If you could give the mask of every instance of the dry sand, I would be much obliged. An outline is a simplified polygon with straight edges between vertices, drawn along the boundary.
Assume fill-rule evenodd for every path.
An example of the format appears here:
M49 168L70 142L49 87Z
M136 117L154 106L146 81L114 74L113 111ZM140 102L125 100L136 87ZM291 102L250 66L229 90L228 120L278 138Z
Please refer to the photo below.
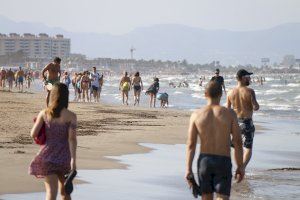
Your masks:
M151 150L138 145L138 143L157 143L166 144L185 143L188 123L190 113L188 112L157 108L155 109L138 108L130 106L114 106L91 103L70 103L69 108L77 114L78 118L78 156L77 165L78 169L98 169L123 168L127 167L115 161L104 157L107 156L114 156L133 153L144 153ZM13 93L0 91L0 164L1 168L0 173L0 194L33 192L44 190L43 179L38 179L33 176L28 175L28 165L39 149L38 145L34 144L29 135L33 122L32 120L45 105L45 94L23 93Z

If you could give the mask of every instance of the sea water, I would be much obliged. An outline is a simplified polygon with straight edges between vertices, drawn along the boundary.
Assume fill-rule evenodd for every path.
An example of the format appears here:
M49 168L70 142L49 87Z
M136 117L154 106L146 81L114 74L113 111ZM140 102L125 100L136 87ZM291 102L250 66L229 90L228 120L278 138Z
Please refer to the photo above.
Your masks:
M240 184L233 183L232 192L232 199L299 199L300 193L300 171L270 170L282 168L300 167L300 144L299 140L300 134L300 76L295 74L283 76L265 74L266 82L262 85L254 83L250 86L255 90L258 101L261 107L259 111L255 113L254 119L255 123L267 129L261 130L255 134L253 156L247 169L246 179ZM74 199L146 199L193 199L183 178L185 168L185 145L141 144L155 150L145 154L135 154L111 157L130 166L125 170L79 170L79 178L91 183L89 184L75 185ZM170 107L174 109L193 110L205 105L204 87L199 86L197 76L160 76L160 92L167 92L169 96ZM118 89L120 77L106 77L101 95L101 101L105 103L121 104L121 97ZM30 194L8 195L1 196L0 199L15 200L44 199L44 193L28 193ZM237 85L233 75L225 78L226 89L230 89ZM189 88L169 87L169 81L176 84L186 80L189 84ZM153 76L143 76L144 90L151 84ZM148 107L148 98L143 91L141 95L141 107ZM133 100L132 92L130 92L130 106L132 106ZM41 84L36 84L36 90L42 90ZM75 96L71 88L70 99ZM225 94L220 103L225 104Z

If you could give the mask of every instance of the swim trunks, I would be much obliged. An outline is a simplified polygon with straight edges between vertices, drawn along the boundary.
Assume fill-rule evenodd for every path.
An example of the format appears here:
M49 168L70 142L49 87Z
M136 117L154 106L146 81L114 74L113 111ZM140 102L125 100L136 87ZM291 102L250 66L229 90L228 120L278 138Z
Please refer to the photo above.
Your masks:
M141 86L139 85L134 85L134 90L136 91L140 91L141 90Z
M93 85L92 86L92 90L96 92L97 92L99 88Z
M231 185L232 175L232 167L231 158L226 156L207 154L205 154L201 153L198 160L198 175L200 188L202 192L202 193L207 194L216 192L222 195L230 196Z
M255 127L251 118L246 119L242 118L240 118L238 119L239 127L240 127L243 141L243 145L245 148L249 148L251 149L253 145L253 141L255 129Z
M18 79L19 84L20 83L23 83L24 79L21 75Z

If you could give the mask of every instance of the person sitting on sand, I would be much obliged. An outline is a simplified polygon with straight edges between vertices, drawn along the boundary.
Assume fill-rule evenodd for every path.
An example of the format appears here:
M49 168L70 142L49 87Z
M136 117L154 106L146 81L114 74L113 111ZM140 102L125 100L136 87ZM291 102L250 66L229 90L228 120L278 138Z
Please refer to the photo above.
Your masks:
M214 81L210 81L205 90L205 96L207 99L207 105L200 109L195 110L191 115L188 133L187 146L186 173L185 177L187 180L190 187L193 187L194 175L192 169L192 165L197 145L197 139L200 138L200 152L197 169L200 187L199 189L203 200L213 200L214 193L216 193L218 199L229 199L231 187L232 171L232 167L230 149L230 138L232 134L235 150L235 154L234 154L237 167L235 174L238 182L242 181L244 174L242 141L236 115L233 110L220 106L220 101L222 94L222 88L220 84Z
M131 86L130 87L131 81L129 77L128 78L128 73L126 72L124 72L124 76L121 78L119 86L119 90L121 90L122 96L122 102L124 106L124 104L128 105L128 94L130 90ZM126 96L126 101L125 99Z
M252 118L253 114L253 111L257 111L259 109L259 105L256 99L255 93L253 89L249 88L251 77L250 79L250 75L254 74L242 69L237 72L236 77L238 81L238 85L229 92L227 98L227 107L231 109L231 105L238 116L238 120L243 137L244 141L243 140L244 151L243 164L245 169L251 158L252 154L253 141L255 129Z
M61 71L60 68L61 59L59 57L55 57L57 58L54 58L54 61L45 66L43 70L42 69L42 73L43 81L44 79L46 86L49 83L53 85L54 84L60 82ZM47 90L46 104L48 105L49 101L50 90ZM46 77L45 73L47 72L48 73L48 77Z
M59 184L61 199L67 200L71 199L70 195L66 194L64 186L65 180L65 175L74 170L76 170L76 155L77 141L76 136L77 118L76 114L68 110L69 91L66 85L62 83L57 83L53 85L50 95L48 107L39 113L30 134L32 138L36 138L38 135L43 123L45 123L46 129L46 141L32 161L29 168L29 173L39 178L44 178L46 193L46 200L52 200L56 199Z
M143 89L143 85L142 80L140 76L139 72L136 72L133 79L132 78L132 83L131 83L133 87L134 91L134 107L136 104L139 105L140 99L140 94Z
M150 100L149 104L151 109L152 105L154 106L152 107L155 107L156 101L156 94L158 93L159 89L159 80L158 78L154 78L154 81L147 90L146 93L148 95L150 95Z

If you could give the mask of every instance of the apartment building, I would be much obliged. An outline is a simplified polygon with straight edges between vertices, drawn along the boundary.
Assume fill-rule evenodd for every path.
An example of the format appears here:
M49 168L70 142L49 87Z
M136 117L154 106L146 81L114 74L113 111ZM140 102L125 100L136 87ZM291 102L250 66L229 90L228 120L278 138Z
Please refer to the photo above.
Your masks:
M64 35L57 35L54 37L49 37L46 33L41 33L38 35L31 34L29 33L25 33L21 35L15 33L11 33L8 35L4 34L0 34L0 55L4 55L22 50L28 58L33 58L50 59L54 57L70 57L70 39L64 38Z

